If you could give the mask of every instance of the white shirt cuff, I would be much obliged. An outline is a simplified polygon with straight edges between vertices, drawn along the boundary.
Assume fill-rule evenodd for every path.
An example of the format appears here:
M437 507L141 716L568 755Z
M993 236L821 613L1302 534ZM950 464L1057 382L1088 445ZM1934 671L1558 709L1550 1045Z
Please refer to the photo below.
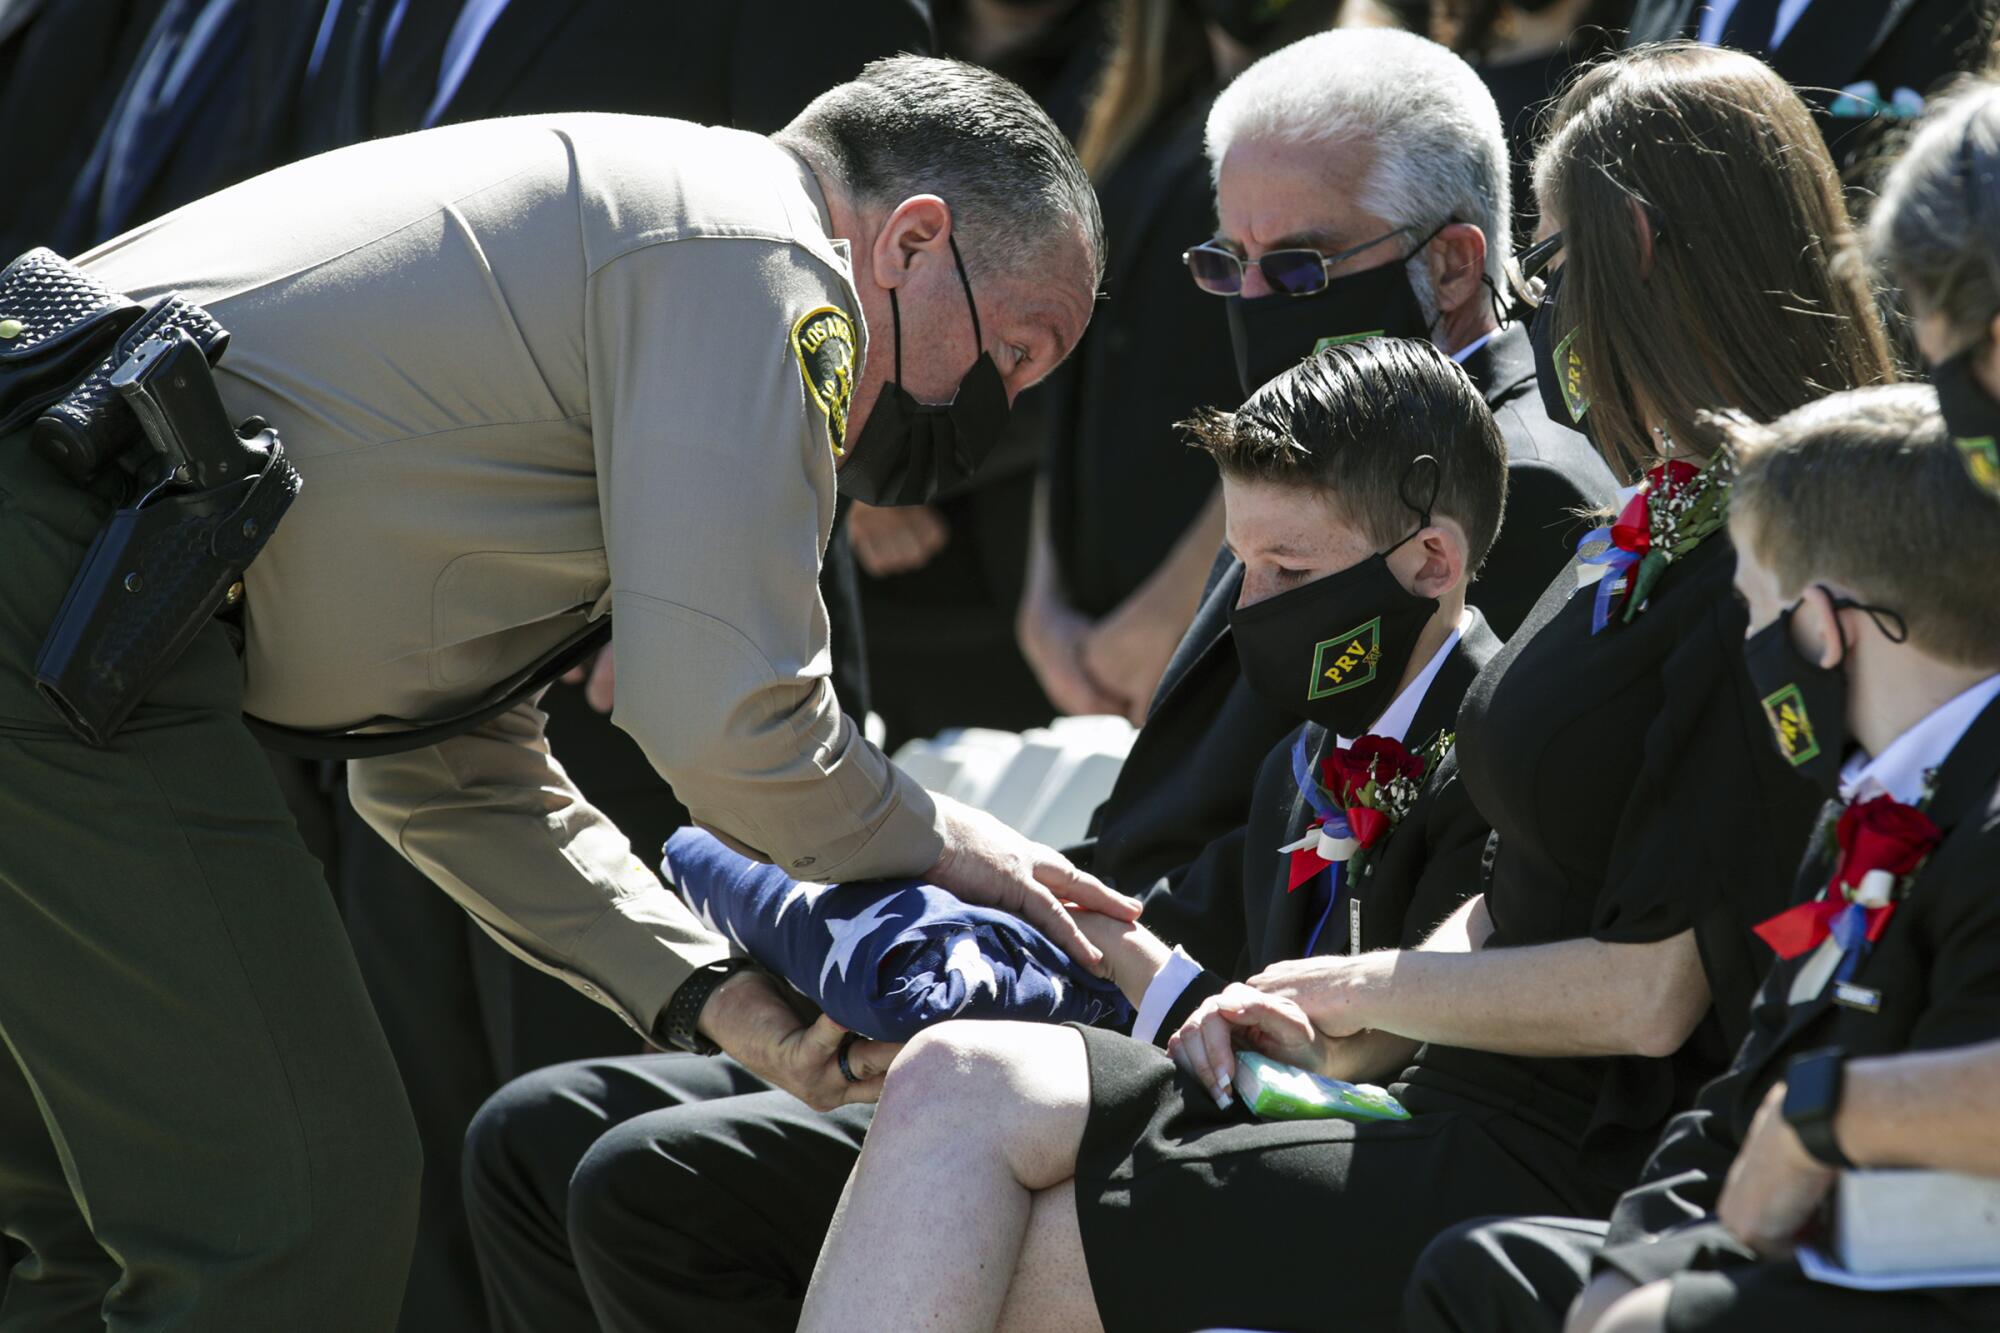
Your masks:
M1184 950L1176 946L1169 958L1149 984L1139 1007L1132 1034L1135 1039L1154 1044L1160 1026L1176 1002L1187 988L1201 973L1202 969Z

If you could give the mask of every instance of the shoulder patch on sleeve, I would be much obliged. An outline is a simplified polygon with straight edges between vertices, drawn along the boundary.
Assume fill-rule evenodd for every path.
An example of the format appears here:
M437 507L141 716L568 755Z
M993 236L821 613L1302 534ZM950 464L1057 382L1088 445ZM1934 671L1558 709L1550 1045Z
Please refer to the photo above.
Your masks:
M808 396L820 408L825 419L830 447L836 457L844 455L844 440L853 387L855 352L855 329L849 316L837 307L823 306L807 312L794 325L790 337Z

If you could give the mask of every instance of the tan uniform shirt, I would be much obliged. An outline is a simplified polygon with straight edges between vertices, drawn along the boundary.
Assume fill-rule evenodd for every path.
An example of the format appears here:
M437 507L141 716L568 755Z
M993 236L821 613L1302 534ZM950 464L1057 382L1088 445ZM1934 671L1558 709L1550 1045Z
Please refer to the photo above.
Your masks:
M599 615L616 615L617 720L699 820L773 862L821 881L920 872L940 854L933 803L843 716L829 683L828 627L816 580L835 505L829 414L808 389L793 331L830 306L862 326L845 244L834 240L816 178L796 157L759 136L652 118L567 114L476 123L363 145L286 167L176 212L83 257L99 278L142 299L174 287L206 306L234 336L217 376L229 408L271 420L305 481L301 496L247 577L246 711L275 723L313 729L439 717L473 702ZM351 764L351 794L366 819L507 945L648 1029L689 970L730 951L663 886L550 757L539 710L526 706L433 748Z

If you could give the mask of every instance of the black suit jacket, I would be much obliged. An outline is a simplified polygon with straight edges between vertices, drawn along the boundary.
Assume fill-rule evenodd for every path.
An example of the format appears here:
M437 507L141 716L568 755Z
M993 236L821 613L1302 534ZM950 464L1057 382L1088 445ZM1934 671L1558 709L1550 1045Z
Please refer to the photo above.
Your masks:
M1295 785L1292 747L1302 734L1316 765L1331 751L1336 739L1316 724L1307 724L1282 739L1265 758L1251 796L1248 824L1202 856L1171 888L1163 883L1145 896L1144 919L1151 930L1188 950L1205 968L1169 1010L1156 1038L1163 1043L1209 995L1276 962L1306 955L1310 895L1289 885L1290 856L1277 851L1307 833L1315 815ZM1329 923L1315 952L1326 955L1415 946L1479 888L1480 861L1490 830L1466 795L1450 754L1429 772L1414 808L1373 850L1346 896L1359 906L1359 949L1346 920ZM1472 623L1445 659L1414 715L1404 742L1415 753L1452 727L1465 693L1479 670L1500 651L1501 641L1475 611Z
M1711 1221L1724 1181L1759 1104L1794 1055L1832 1045L1855 1057L1954 1048L2000 1037L2000 811L2000 701L1986 708L1940 767L1937 792L1928 812L1945 836L1853 978L1853 985L1874 992L1875 1013L1840 1002L1831 983L1813 1001L1789 1005L1790 988L1811 954L1775 963L1755 1001L1751 1030L1727 1072L1704 1087L1693 1108L1670 1121L1638 1187L1621 1197L1615 1213L1606 1257L1637 1277L1658 1277L1737 1250ZM1970 1326L2000 1326L2000 1289L1987 1288L1939 1298L1972 1301ZM1801 871L1797 901L1815 896L1830 874L1830 858L1816 851Z
M596 109L675 117L762 133L778 130L820 92L854 77L869 60L901 51L929 54L935 44L927 9L919 0L848 0L836 7L799 0L676 0L668 4L610 0L512 0L483 42L466 77L442 111L444 122L543 112Z
M1228 616L1240 588L1243 567L1225 552L1219 555L1197 613L1165 671L1147 719L1109 797L1093 818L1093 840L1077 851L1095 873L1128 892L1144 893L1165 876L1178 883L1197 856L1245 821L1248 796L1266 754L1296 723L1294 717L1262 701L1241 681ZM1584 525L1573 512L1609 506L1615 483L1585 438L1550 421L1541 407L1525 330L1516 325L1501 331L1465 365L1493 409L1508 448L1510 496L1503 526L1485 573L1468 596L1504 640L1553 577L1565 567Z
M1873 81L1884 99L1903 87L1928 96L1945 77L1981 64L1990 21L1971 0L1813 0L1775 52L1749 41L1743 48L1765 59L1806 98L1843 174L1850 174L1869 163L1891 121L1830 114L1836 92L1859 82ZM1699 0L1637 0L1631 24L1629 45L1694 36L1699 28Z

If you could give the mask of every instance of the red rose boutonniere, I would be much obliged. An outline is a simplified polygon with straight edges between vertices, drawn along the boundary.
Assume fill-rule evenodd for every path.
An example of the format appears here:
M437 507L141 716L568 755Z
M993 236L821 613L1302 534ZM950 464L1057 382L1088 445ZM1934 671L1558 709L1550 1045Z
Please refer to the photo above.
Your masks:
M1942 839L1942 833L1924 811L1882 795L1846 806L1834 827L1839 856L1831 880L1815 901L1800 904L1759 924L1754 931L1784 959L1795 958L1817 947L1831 934L1844 951L1837 979L1848 980L1870 944L1878 939L1911 882Z
M1595 582L1597 589L1591 633L1601 632L1614 614L1614 602L1623 596L1621 624L1635 618L1670 563L1690 552L1726 522L1733 461L1725 451L1702 468L1674 459L1652 469L1612 524L1589 532L1579 543L1578 576L1584 587Z
M1418 755L1392 739L1365 735L1348 748L1337 747L1321 762L1319 776L1314 778L1303 732L1292 751L1295 777L1316 818L1306 836L1277 850L1292 857L1287 890L1293 891L1331 864L1348 863L1351 872L1359 873L1367 855L1414 807L1426 777L1453 742L1451 734L1441 732Z

